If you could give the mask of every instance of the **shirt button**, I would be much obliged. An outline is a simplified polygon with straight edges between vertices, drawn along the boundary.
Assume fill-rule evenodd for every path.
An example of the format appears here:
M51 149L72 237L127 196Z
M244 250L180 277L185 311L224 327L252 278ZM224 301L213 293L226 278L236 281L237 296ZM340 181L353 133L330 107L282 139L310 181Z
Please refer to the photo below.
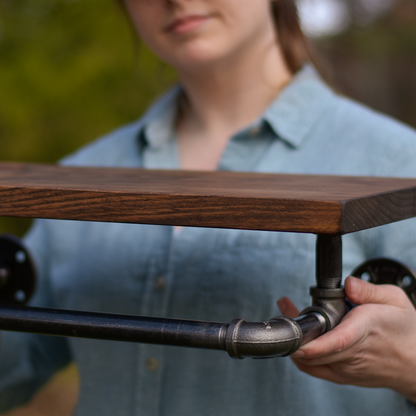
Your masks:
M147 370L152 371L152 372L157 370L159 367L159 362L156 358L152 357L149 357L146 361L146 366Z
M160 276L156 278L155 284L155 288L157 291L161 291L165 288L166 284L165 278L162 276Z
M248 134L251 136L255 136L259 134L261 129L261 126L259 125L255 126L254 126L248 130Z

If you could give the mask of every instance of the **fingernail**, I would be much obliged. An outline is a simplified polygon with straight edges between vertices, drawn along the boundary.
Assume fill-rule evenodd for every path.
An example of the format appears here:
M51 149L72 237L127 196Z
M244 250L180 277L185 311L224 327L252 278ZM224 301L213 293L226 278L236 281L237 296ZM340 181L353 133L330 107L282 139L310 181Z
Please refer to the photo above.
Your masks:
M359 293L360 289L360 283L357 281L360 280L352 276L349 276L348 279L349 279L350 287L351 294L354 294L355 295Z
M305 356L305 353L301 350L296 351L293 355L292 353L291 357L297 358L300 358Z

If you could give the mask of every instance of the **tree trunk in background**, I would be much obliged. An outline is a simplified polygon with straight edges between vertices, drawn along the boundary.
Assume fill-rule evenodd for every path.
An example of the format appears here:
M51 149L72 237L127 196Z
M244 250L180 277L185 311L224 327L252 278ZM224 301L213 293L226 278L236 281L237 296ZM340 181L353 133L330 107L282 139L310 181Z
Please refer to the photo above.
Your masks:
M340 92L377 110L388 114L416 128L416 0L398 0L394 8L390 13L367 26L354 26L345 33L332 37L315 41L316 48L322 57L325 67L329 67L333 83Z

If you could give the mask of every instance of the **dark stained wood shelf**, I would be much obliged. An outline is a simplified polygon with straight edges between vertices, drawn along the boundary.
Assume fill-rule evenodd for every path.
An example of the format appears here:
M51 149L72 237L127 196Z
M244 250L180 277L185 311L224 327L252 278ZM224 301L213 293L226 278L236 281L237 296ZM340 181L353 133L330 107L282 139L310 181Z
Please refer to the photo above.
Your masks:
M225 172L202 172L109 168L64 167L53 165L45 165L10 163L0 163L0 215L5 216L170 225L301 232L321 234L344 234L393 222L416 216L416 179L306 175L268 174Z

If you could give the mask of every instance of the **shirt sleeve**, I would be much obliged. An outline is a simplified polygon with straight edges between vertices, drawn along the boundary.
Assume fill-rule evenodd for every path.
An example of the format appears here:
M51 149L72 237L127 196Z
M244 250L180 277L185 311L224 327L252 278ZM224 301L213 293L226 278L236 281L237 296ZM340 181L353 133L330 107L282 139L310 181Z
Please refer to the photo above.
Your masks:
M28 402L35 393L49 380L52 375L71 361L71 355L66 338L16 332L2 331L0 345L0 413ZM48 241L47 230L42 220L37 220L25 238L25 244L32 256L37 270L37 276L36 289L33 297L30 302L30 306L55 307L50 284L48 265Z

